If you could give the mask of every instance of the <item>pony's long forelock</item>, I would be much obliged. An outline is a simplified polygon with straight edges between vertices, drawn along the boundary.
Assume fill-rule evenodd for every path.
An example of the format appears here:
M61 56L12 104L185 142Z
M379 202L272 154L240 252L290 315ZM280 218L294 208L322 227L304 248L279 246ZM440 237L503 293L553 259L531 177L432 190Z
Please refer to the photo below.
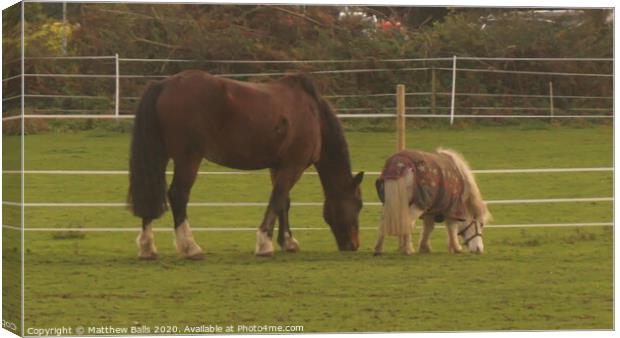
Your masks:
M458 152L448 149L438 148L435 152L448 156L452 159L464 180L464 184L463 199L468 209L468 211L472 218L486 224L492 220L492 216L489 211L484 201L474 176L466 160Z
M382 230L385 235L401 236L410 234L412 230L412 220L409 206L412 190L407 186L413 183L413 174L410 170L407 174L396 179L386 179L384 185L385 202L383 206L382 225L381 223Z

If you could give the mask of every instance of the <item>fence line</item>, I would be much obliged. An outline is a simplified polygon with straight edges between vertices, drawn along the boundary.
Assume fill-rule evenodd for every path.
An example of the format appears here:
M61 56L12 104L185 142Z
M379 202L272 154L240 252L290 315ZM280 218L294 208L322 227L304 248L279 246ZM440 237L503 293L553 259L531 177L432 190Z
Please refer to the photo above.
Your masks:
M559 203L603 202L613 202L613 197L593 197L589 198L560 198L538 199L524 199L502 200L493 200L485 201L486 204L499 204L503 205L520 204L536 204ZM74 203L70 202L62 203L39 203L23 203L24 207L115 207L127 207L131 205L127 203L107 202L86 202ZM196 207L264 207L269 204L265 202L190 202L187 206ZM309 206L307 207L323 206L323 202L292 202L290 206ZM3 201L2 204L10 206L23 206L18 202ZM381 206L381 202L367 202L363 205L370 206Z
M482 69L456 68L456 71L471 72L501 73L512 74L537 75L560 76L573 76L596 77L613 77L613 74L593 73L579 73L557 72L528 71L508 70ZM434 69L438 70L453 71L453 68L435 67Z
M550 107L521 107L499 106L495 107L489 106L472 106L470 107L461 107L460 110L504 110L527 111L548 111ZM35 108L31 111L38 112L53 112L62 110L64 112L106 112L110 109L60 109L56 108L40 109ZM354 112L369 111L394 111L397 107L369 108L345 107L332 109L335 111L350 111ZM584 107L582 108L567 108L566 111L594 111L605 112L609 111L609 108ZM434 108L432 107L419 106L421 107L405 107L406 110L414 111L419 110L431 110ZM450 109L450 107L444 106L436 106L435 109L445 110ZM582 114L580 115L573 115L576 116L587 116L587 114ZM123 110L123 112L131 112L128 110ZM58 114L62 116L66 114ZM394 114L386 114L390 116ZM431 114L435 116L439 114ZM549 114L544 116L549 117Z
M495 228L499 229L506 228L542 228L565 227L589 227L614 226L613 222L584 222L580 223L550 223L528 224L495 224L485 225L485 228ZM141 232L141 227L125 228L107 228L103 227L83 228L68 228L30 227L28 228L23 228L24 231L33 232ZM225 232L256 231L256 228L248 227L192 227L192 231L203 232ZM304 231L329 230L329 227L294 227L294 231ZM151 230L158 232L173 232L173 227L155 227ZM19 231L23 230L19 227L8 225L3 225L3 228ZM370 227L360 227L361 230L376 230L376 228Z
M612 167L585 167L583 168L535 168L513 169L487 169L471 170L476 174L505 174L528 173L564 173L587 172L611 172L615 169ZM23 174L63 175L128 175L128 170L24 170ZM197 175L239 175L264 174L264 171L199 171ZM15 170L3 170L2 174L21 174L23 171ZM365 171L365 175L380 175L379 171ZM304 175L318 175L317 171L305 171ZM173 171L166 171L166 175L172 175ZM351 172L354 174L360 170Z
M443 61L450 60L452 58L414 58L392 59L377 59L355 60L328 59L318 60L320 59L314 60L217 60L195 59L165 59L127 58L119 58L120 61L125 62L165 62L198 63L212 63L235 64L297 64L320 63L373 63L371 62L382 63L409 62Z
M489 106L472 106L470 107L461 107L460 110L504 110L527 111L548 111L549 107L522 107L500 106L495 107ZM82 109L78 108L64 109L53 108L41 109L36 108L31 111L38 112L52 112L56 111L73 112L106 112L110 109ZM342 108L338 108L332 109L336 111L393 111L396 107L372 108L344 107ZM582 108L566 108L567 111L598 111L607 112L611 108L584 107ZM431 110L434 108L432 107L419 106L421 107L407 107L404 109L413 111L420 110ZM444 106L436 106L435 109L445 110L450 109L450 107ZM128 110L121 110L124 112L133 112ZM581 115L573 115L576 116L582 116L588 114L583 114ZM66 114L58 114L62 116Z
M6 78L3 78L2 80L3 82L8 81L14 79L21 78L22 76L22 74L20 74Z
M16 78L37 77L54 77L84 79L115 79L115 93L108 98L114 97L114 113L109 115L104 110L75 109L66 114L29 114L23 118L54 119L90 119L131 118L128 114L120 115L120 79L150 78L159 79L170 75L158 75L120 74L119 62L161 62L165 61L231 63L339 63L350 64L375 61L389 63L427 61L452 61L452 67L416 67L363 68L309 71L308 74L347 74L377 72L396 72L433 70L448 71L452 71L452 81L451 92L408 93L409 96L431 95L433 99L433 107L413 107L408 110L425 110L448 109L448 107L435 107L434 99L438 95L451 96L450 115L424 114L407 114L406 118L449 118L452 125L455 118L468 118L472 119L489 118L548 118L551 114L537 115L535 111L547 111L548 107L493 107L489 106L463 107L456 107L455 97L460 96L549 98L549 95L542 95L483 93L456 93L456 82L457 72L482 72L555 76L601 77L610 78L614 74L556 72L468 68L457 68L457 60L469 61L473 60L550 61L580 61L603 62L613 61L613 58L507 58L481 57L421 58L369 60L209 60L122 58L117 54L110 56L33 57L28 59L67 59L71 60L94 59L114 60L116 71L112 74L26 74L21 74L4 79L6 81ZM337 111L370 112L366 114L338 114L342 118L393 118L396 114L378 114L373 112L379 110L393 110L392 106L385 108L352 107L350 108L338 108ZM613 114L605 114L609 108L570 108L566 111L580 110L588 113L603 112L603 114L563 115L556 115L551 112L554 118L573 118L606 119L613 118ZM534 114L521 115L507 114L475 115L457 114L457 110L512 110L529 111ZM106 99L106 96L29 94L20 98L47 98ZM262 72L264 73L220 74L215 76L234 78L241 77L285 76L290 72ZM379 93L378 94L340 95L335 94L327 97L337 98L354 97L393 97L395 94ZM613 99L609 96L597 96L561 95L554 98L589 99ZM3 122L22 118L18 116L3 117ZM14 96L3 99L3 102L17 99L21 96ZM131 97L124 100L137 98Z
M135 79L140 78L161 79L167 78L175 74L161 75L125 75L103 74L77 74L55 73L26 73L24 77L47 77L70 78L106 78L115 79L119 78L124 79ZM310 71L305 73L312 74L338 74L361 73L381 72L404 71L417 71L428 70L431 68L425 67L421 68L377 68L355 69L328 70L318 71ZM243 77L258 77L281 76L290 75L290 72L262 72L260 73L240 73L218 74L212 74L217 77L234 78Z
M53 114L28 114L23 116L26 119L32 118L33 119L133 119L135 115L122 115L100 114L65 114L61 115ZM552 117L548 115L469 115L457 114L453 115L443 114L436 115L430 114L405 114L406 118L465 118L477 119L478 118L541 118L548 119ZM395 118L396 114L336 114L340 118ZM573 118L590 119L613 118L611 113L607 115L554 115L553 118ZM22 118L20 114L15 116L3 117L2 121L8 121Z
M535 58L503 57L463 57L459 56L458 58L462 60L473 60L496 61L578 61L576 62L583 61L603 61L612 62L615 60L612 58Z
M25 60L36 60L40 59L47 60L53 60L57 59L62 60L71 60L92 59L115 59L115 56L111 55L109 56L50 56L28 57L24 57Z
M456 92L455 96L493 97L511 97L534 98L548 98L549 94L507 94L485 93L460 93ZM107 96L71 95L55 94L25 94L26 98L65 98L88 99L109 99L113 95ZM348 98L371 97L394 97L397 95L393 93L376 93L374 94L345 94L323 95L324 98ZM579 99L613 99L613 96L587 96L565 95L554 95L554 98ZM407 96L426 96L435 95L448 96L452 94L449 92L438 92L434 93L430 92L412 92L404 94ZM119 97L123 100L138 100L142 97L136 96ZM20 94L12 97L4 98L1 100L6 101L22 97Z
M169 59L159 58L155 59L139 58L119 58L120 61L129 62L202 62L225 63L323 63L349 63L372 62L404 62L427 61L451 61L453 57L439 57L435 58L413 58L391 59L375 59L371 58L363 60L322 59L312 60L219 60L197 59ZM578 58L560 58L554 57L546 58L496 57L459 56L458 59L469 60L500 61L574 61L578 62L585 61L592 61L597 62L601 61L610 62L614 60L613 58L598 58L594 57ZM24 60L39 59L113 59L116 57L111 55L109 56L53 56L31 57L25 57ZM16 62L21 60L17 59L9 62Z
M312 71L306 72L309 74L337 74L360 73L383 72L412 71L420 71L433 69L447 71L470 72L483 72L494 73L517 74L559 76L607 77L613 77L613 74L593 73L546 72L540 71L526 71L510 70L488 69L464 68L430 67L418 67L410 68L372 68L350 69ZM123 79L142 78L148 78L157 79L170 77L175 74L161 75L141 75L135 74L131 75L99 74L78 74L56 73L25 73L24 77L37 77L82 78L119 78ZM260 73L242 73L214 74L214 76L231 78L240 77L253 77L282 76L289 75L291 72L264 72ZM4 81L21 76L21 74L2 80Z

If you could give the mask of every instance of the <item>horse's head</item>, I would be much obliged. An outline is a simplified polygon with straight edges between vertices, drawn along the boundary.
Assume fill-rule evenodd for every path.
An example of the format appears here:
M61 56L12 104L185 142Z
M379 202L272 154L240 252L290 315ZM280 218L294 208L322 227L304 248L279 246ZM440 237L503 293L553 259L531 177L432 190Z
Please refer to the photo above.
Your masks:
M359 213L363 206L360 185L362 181L364 173L360 172L355 176L347 187L336 196L327 196L325 202L323 212L324 219L329 225L336 239L340 251L356 251L359 246Z
M469 252L482 254L484 250L484 246L483 242L482 233L484 224L476 219L465 221L460 223L459 230L458 234L463 238L464 244L468 246Z

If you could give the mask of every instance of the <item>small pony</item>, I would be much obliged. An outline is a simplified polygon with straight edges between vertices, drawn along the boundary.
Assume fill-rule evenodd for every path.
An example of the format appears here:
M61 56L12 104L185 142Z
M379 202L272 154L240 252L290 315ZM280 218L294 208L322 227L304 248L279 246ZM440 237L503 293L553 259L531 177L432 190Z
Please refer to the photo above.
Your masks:
M463 251L457 236L462 237L470 252L482 253L484 249L482 237L483 226L491 220L491 216L483 200L471 169L461 155L453 151L439 148L433 153L416 150L406 150L398 152L386 160L381 176L375 182L378 195L383 204L382 217L375 249L375 256L383 253L383 242L385 234L399 236L399 251L410 256L414 251L411 241L411 234L417 218L423 218L424 224L419 245L419 252L426 253L431 251L429 238L436 222L446 221L448 236L448 251L453 254Z

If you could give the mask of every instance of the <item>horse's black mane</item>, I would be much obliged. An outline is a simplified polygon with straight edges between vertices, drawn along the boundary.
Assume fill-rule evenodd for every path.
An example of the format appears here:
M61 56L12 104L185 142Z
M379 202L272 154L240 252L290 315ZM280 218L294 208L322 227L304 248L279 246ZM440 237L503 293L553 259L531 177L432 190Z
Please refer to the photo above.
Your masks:
M321 123L322 146L321 153L321 158L317 166L325 168L334 168L326 170L329 172L338 171L346 172L349 178L351 171L350 157L347 144L342 126L339 120L329 102L322 97L313 79L308 74L300 73L288 75L285 79L293 81L300 85L303 90L316 100L318 106Z
M305 73L294 73L286 76L281 80L287 81L291 81L296 83L301 86L302 89L311 96L318 101L321 99L319 91L314 81L311 76Z
M350 159L347 142L345 138L344 131L340 122L329 103L320 97L322 128L322 157L327 156L328 161L344 161L348 173L351 173L351 168Z

